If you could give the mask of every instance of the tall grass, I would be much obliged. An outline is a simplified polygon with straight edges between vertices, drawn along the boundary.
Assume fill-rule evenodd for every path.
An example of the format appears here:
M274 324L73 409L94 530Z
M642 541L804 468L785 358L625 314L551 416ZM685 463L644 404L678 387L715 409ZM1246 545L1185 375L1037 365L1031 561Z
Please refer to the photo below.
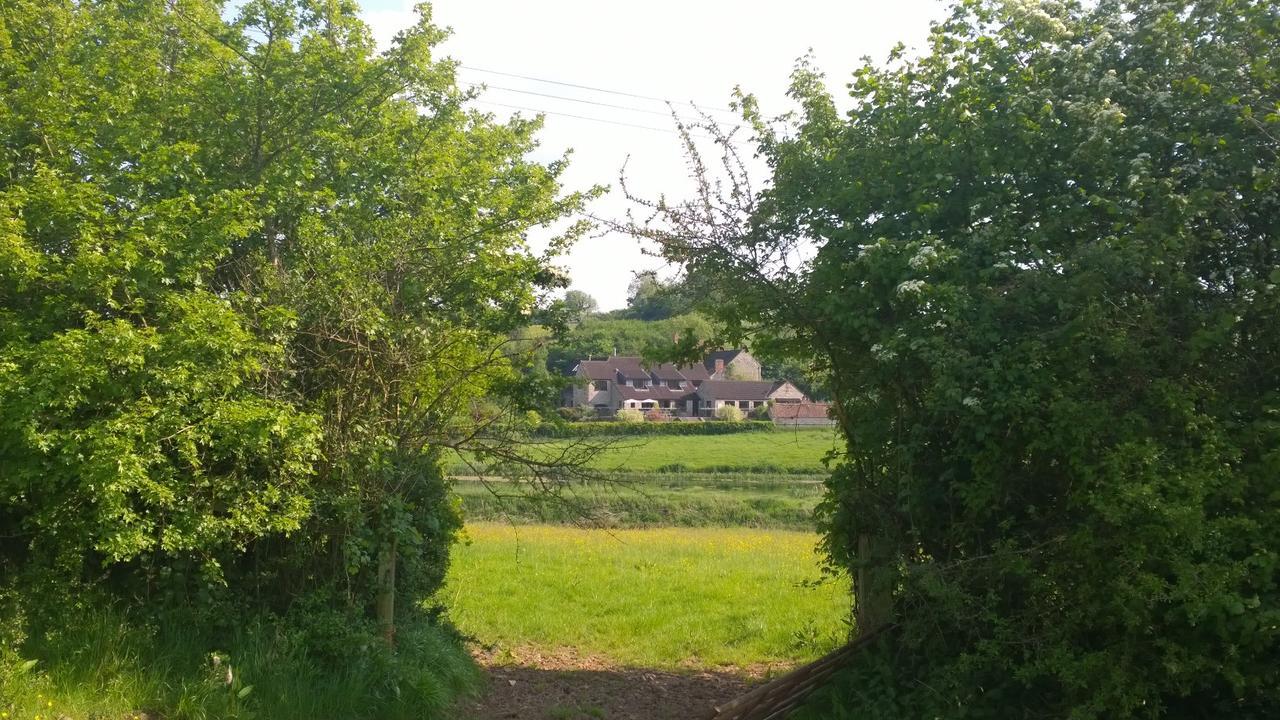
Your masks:
M741 529L657 529L605 531L543 526L510 526L482 523L468 525L469 544L457 549L443 594L461 630L497 647L549 650L568 647L586 655L597 655L623 665L665 668L705 668L807 660L835 647L846 635L850 601L847 582L822 578L814 533Z
M0 712L8 713L7 720L53 720L57 718L208 720L223 718L257 720L373 719L443 718L453 699L477 686L479 673L450 629L424 621L400 631L395 657L378 646L350 647L344 662L317 658L304 649L297 634L278 623L263 622L232 629L217 637L193 631L194 625L174 621L161 624L137 622L124 611L109 608L83 612L61 627L46 629L18 648L10 644L0 647Z

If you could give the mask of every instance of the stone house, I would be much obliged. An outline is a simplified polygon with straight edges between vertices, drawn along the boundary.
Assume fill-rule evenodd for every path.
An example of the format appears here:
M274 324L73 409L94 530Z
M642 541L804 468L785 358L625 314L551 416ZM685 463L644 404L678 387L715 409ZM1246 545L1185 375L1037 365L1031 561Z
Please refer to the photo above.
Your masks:
M577 381L565 397L564 405L592 408L599 416L611 415L624 408L635 408L643 411L656 410L675 417L714 417L717 410L726 405L738 407L745 414L767 404L805 403L809 399L791 383L785 380L761 380L761 364L743 349L710 353L701 364L679 365L665 363L646 366L638 356L614 356L600 360L590 359L579 361L572 372Z
M770 408L769 417L776 425L791 426L833 426L837 423L831 414L831 407L829 403L821 402L805 402L801 403L776 404Z

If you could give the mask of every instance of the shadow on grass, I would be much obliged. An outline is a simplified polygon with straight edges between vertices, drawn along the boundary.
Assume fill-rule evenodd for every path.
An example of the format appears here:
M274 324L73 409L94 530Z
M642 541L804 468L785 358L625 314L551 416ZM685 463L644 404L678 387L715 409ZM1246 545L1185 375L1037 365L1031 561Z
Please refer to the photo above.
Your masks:
M535 720L684 720L706 716L716 703L732 699L762 680L750 680L734 673L706 672L677 673L641 668L602 669L545 669L515 665L499 665L488 668L489 685L479 697L460 703L457 713L462 720L505 720L511 718Z

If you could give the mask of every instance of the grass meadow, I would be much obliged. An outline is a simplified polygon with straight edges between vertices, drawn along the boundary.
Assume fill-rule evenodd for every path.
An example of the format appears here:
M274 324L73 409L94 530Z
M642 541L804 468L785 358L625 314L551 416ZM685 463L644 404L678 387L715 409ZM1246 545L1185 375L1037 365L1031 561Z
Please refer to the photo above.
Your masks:
M813 511L823 492L822 476L751 474L674 473L613 473L607 481L570 485L554 496L509 483L463 478L454 481L453 490L461 499L466 517L472 521L567 524L611 528L638 527L737 527L809 530L813 528Z
M611 438L612 446L595 457L590 464L593 469L610 472L643 473L726 473L816 474L824 472L823 457L839 446L834 430L828 427L787 429L768 433L756 432L716 435L660 435ZM551 457L572 440L555 440L546 442L545 451ZM456 475L471 475L475 469L460 460L451 468ZM580 442L603 441L607 438L591 438Z
M455 549L452 567L440 598L450 609L450 616L463 632L497 648L554 651L569 648L582 655L597 656L620 665L676 669L739 667L768 663L790 663L816 657L836 646L845 637L849 610L848 583L823 576L813 532L735 528L673 528L590 530L559 526L472 523L467 527L468 543Z

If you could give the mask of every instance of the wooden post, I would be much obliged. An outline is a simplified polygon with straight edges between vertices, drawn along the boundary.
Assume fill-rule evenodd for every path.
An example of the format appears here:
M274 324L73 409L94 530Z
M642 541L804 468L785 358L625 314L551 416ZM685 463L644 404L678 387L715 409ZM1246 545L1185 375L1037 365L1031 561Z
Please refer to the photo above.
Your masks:
M877 543L866 533L858 536L858 566L855 587L855 625L858 637L865 637L888 625L892 620L892 570L885 565L886 560L876 547Z
M379 552L378 579L378 588L376 600L376 613L379 626L388 645L395 647L395 603L397 548L397 540L393 537L383 544Z

